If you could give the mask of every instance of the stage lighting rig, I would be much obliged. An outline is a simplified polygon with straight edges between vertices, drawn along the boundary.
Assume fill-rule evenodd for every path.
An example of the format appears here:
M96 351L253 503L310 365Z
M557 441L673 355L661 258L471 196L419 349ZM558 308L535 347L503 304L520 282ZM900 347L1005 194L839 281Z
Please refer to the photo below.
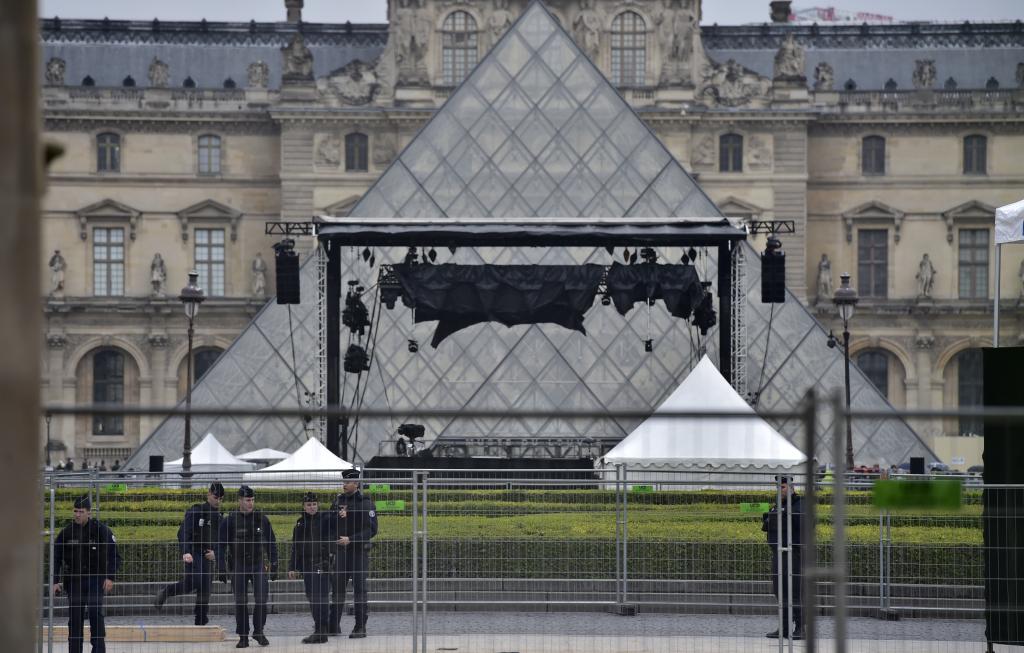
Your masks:
M361 295L365 290L356 279L348 282L349 289L345 301L345 307L342 312L342 323L352 331L360 336L365 335L366 328L370 323L368 309L361 299Z
M370 362L368 354L364 348L356 344L350 344L344 356L343 367L345 372L354 374L358 374L362 372L370 370Z

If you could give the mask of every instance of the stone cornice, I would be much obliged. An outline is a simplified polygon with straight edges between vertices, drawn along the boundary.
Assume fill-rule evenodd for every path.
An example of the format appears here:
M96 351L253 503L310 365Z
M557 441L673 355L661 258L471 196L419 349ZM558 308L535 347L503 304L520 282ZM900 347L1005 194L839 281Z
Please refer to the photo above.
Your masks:
M945 23L925 24L921 23L820 25L814 24L772 24L729 26L701 26L701 36L704 44L709 50L762 49L777 50L787 34L793 34L797 42L805 48L824 49L834 48L851 49L884 48L916 49L1024 46L1024 24L1020 20L1013 22L987 23Z
M43 313L87 313L95 315L133 315L176 314L182 311L181 301L174 297L159 299L149 296L141 297L126 296L114 298L79 297L65 297L57 300L44 296ZM263 306L268 300L243 297L218 297L205 299L202 311L209 316L249 315Z
M274 135L278 133L278 126L266 112L241 112L218 114L165 113L132 111L81 111L70 109L45 109L44 114L44 130L57 132L72 131L90 132L99 128L115 128L126 132L163 133L190 133L204 128L222 133L239 134Z
M892 299L861 299L857 306L857 320L873 317L907 316L922 319L928 319L932 316L962 316L966 318L976 318L987 317L990 321L992 313L992 300L970 300L940 299L918 302L910 298ZM1013 319L1021 310L1014 299L1004 299L1000 301L1001 315L1008 320ZM831 303L824 303L811 308L818 315L835 317L835 310Z

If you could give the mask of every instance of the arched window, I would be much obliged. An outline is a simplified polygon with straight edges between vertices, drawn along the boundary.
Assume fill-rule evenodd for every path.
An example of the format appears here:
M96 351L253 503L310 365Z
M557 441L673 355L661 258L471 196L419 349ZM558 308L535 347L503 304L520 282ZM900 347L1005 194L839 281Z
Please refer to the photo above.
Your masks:
M889 354L881 350L868 350L856 356L856 364L861 370L875 386L883 396L889 397Z
M93 402L97 404L124 404L124 380L125 372L124 355L120 352L109 348L95 353L93 360ZM96 435L124 435L124 415L94 415L92 433Z
M198 141L198 172L202 175L218 175L221 171L221 138L216 135L207 134L199 136Z
M368 135L356 132L345 135L345 153L346 171L355 171L364 172L368 170Z
M223 350L217 347L201 347L193 351L193 389L206 373L210 371L223 352ZM185 396L186 386L186 380L188 372L187 367L187 356L182 358L178 366L177 378L178 394L179 400Z
M646 26L642 17L633 11L626 11L613 18L611 29L611 75L613 84L617 86L641 86L645 83L646 61Z
M971 408L983 406L983 392L982 353L980 348L962 350L956 357L957 371L958 406L962 408ZM960 417L959 422L959 431L961 435L984 435L983 419L976 417Z
M987 172L987 138L983 135L969 135L964 138L963 147L963 174L985 175Z
M97 170L100 172L120 172L120 154L121 140L120 135L113 133L102 133L97 136Z
M477 23L471 15L464 11L455 11L447 16L442 26L442 64L444 84L451 86L459 84L476 64L478 55Z
M743 136L733 133L721 135L719 140L720 172L742 172L743 166Z
M885 138L878 136L866 136L862 142L862 175L885 175L885 153L886 145Z

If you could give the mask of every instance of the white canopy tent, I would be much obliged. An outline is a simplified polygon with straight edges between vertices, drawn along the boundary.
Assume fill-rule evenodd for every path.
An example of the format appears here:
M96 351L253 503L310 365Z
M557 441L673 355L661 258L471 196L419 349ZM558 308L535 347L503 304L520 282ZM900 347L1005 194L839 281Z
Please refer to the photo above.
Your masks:
M1001 255L1002 245L1006 243L1024 243L1024 199L1018 202L997 208L995 214L995 240L996 244L995 269L995 283L993 329L993 346L999 348L1001 281Z
M191 451L191 471L195 473L226 472L243 472L255 469L255 464L236 457L221 444L212 433L207 433L203 440ZM164 472L177 473L181 471L184 459L180 458L165 464Z
M277 485L290 485L297 481L334 481L340 483L342 471L353 467L353 465L333 454L317 438L311 438L285 460L255 472L249 472L243 475L243 483L267 487Z
M274 461L280 461L288 458L291 455L285 452L270 448L263 448L238 455L239 459L259 464L260 463L268 464Z
M687 486L675 483L767 480L769 473L797 473L806 458L800 451L764 420L739 396L706 355L687 377L654 413L599 461L598 466L606 471L606 478L612 478L617 464L626 465L629 480L660 484L662 488L667 483L680 490ZM749 414L750 418L702 417L662 417L658 412L717 411Z

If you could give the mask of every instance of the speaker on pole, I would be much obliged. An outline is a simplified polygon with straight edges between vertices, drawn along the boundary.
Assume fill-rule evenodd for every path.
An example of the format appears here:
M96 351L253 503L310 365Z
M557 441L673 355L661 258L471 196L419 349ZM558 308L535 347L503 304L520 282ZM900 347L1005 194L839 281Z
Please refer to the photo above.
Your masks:
M286 239L274 245L275 255L275 265L277 294L276 299L277 304L300 304L299 256L294 250L294 240Z
M149 455L149 472L154 473L162 473L164 466L164 455Z
M785 254L781 249L781 242L772 235L768 239L765 251L761 254L761 281L762 303L785 303Z

